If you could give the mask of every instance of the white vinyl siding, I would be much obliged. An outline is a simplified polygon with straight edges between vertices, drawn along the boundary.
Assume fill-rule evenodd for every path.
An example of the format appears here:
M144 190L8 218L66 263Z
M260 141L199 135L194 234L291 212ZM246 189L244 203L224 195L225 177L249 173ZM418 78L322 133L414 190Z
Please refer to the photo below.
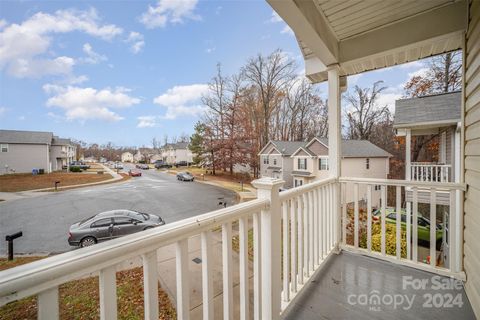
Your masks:
M480 1L470 1L470 15L468 31L466 35L465 70L465 86L464 90L465 96L464 112L465 132L465 160L464 164L465 180L467 187L465 194L464 209L464 269L467 276L467 280L465 284L465 289L472 306L477 317L480 318L480 257L478 253L480 252L480 241L478 241L478 235L480 232L480 200L480 35Z

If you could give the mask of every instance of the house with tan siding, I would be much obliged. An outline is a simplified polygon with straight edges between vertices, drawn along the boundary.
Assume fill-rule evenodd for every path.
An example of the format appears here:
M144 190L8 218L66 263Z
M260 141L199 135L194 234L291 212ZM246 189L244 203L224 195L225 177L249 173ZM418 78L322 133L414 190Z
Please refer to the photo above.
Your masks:
M15 173L23 173L32 172L33 169L42 169L47 173L54 171L62 170L62 166L67 166L71 161L75 160L76 154L76 146L68 139L60 138L56 136L51 132L24 131L10 130L0 130L0 174Z

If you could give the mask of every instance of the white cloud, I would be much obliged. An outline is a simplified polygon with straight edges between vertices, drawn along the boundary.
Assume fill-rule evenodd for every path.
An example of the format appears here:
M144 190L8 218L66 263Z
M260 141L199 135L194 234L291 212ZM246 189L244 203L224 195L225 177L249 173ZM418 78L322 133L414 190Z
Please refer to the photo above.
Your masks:
M409 72L408 75L408 79L409 79L416 76L425 77L427 74L429 70L429 68L422 67L424 68L421 68L412 72Z
M142 50L145 45L144 36L140 33L132 31L126 40L127 43L131 44L131 51L135 54L136 54L142 51Z
M394 112L395 108L395 101L401 99L403 95L399 92L395 90L391 90L391 92L388 92L388 90L385 90L385 91L379 94L377 100L377 104L382 107L387 106L392 113Z
M149 6L147 12L143 13L139 20L149 29L160 27L164 27L169 24L174 24L183 23L186 19L195 20L201 20L200 16L194 12L197 4L199 0L159 0L155 6Z
M206 49L205 48L205 52L209 54L214 52L216 49L216 47L210 47Z
M110 40L124 31L122 29L112 24L101 25L96 10L93 8L87 11L71 10L58 10L54 14L50 14L39 12L19 24L13 23L9 25L2 21L4 27L0 28L0 69L6 69L8 73L16 77L40 77L44 75L61 74L67 74L71 72L71 69L75 61L70 57L60 57L52 58L48 56L52 41L51 35L76 31L84 32L89 35L106 40Z
M272 23L275 24L279 23L283 25L283 27L280 32L281 34L285 34L293 36L294 34L293 30L290 28L278 14L277 12L273 11L272 12L271 17L266 21L264 22L268 23Z
M138 117L137 118L138 121L137 126L138 128L142 128L155 127L157 124L156 119L158 118L155 116L140 116Z
M281 29L281 34L285 34L292 35L293 37L294 33L293 30L287 25L286 24L282 30Z
M97 119L111 121L116 121L124 119L119 115L110 109L120 109L129 107L136 104L140 103L140 99L133 97L128 94L129 90L124 88L117 88L113 89L107 88L100 90L93 88L84 88L71 86L63 87L58 85L47 84L43 88L46 93L52 95L47 101L46 105L49 107L58 107L64 110L66 120L78 120L83 121Z
M220 14L223 8L222 6L218 6L215 11L215 14L218 15Z
M5 107L0 107L0 117L1 117L7 112L7 108Z
M180 116L197 116L201 114L205 111L205 107L200 102L202 95L206 94L208 90L208 85L204 84L192 84L194 85L176 86L169 89L163 94L154 99L154 103L167 108L164 118L169 119L174 119Z
M21 116L19 116L18 119L19 121L23 121L27 118L23 115Z
M87 56L81 60L83 61L83 62L91 64L97 64L100 62L108 60L106 56L98 53L94 51L92 47L89 43L85 43L83 46L83 51Z
M399 65L399 67L403 69L416 68L420 68L424 67L424 65L421 61L417 60L414 61L402 64Z
M273 23L283 22L283 20L278 14L276 11L272 11L272 13L270 19L266 22Z

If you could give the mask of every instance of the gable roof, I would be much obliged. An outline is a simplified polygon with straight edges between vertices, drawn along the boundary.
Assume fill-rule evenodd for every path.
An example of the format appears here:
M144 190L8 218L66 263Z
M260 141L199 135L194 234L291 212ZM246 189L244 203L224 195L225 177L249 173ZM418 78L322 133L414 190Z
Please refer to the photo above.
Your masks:
M305 146L309 143L304 143L304 146L299 147L295 152L293 152L291 156L293 157L294 156L300 151L304 151L306 153L310 156L314 156L317 155L313 152L307 147Z
M293 154L297 149L304 146L306 142L298 141L272 141L272 142L276 148L283 156L289 156Z
M395 103L394 127L408 127L422 124L435 123L443 123L447 124L451 123L455 123L461 120L461 92L455 92L405 99L397 100Z
M72 143L70 139L62 138L56 137L58 136L53 136L52 145L72 145Z
M167 144L163 146L163 148L182 149L187 149L189 145L189 142L178 142L176 143L167 143Z
M374 144L367 140L361 140L343 139L341 143L341 157L350 158L359 158L372 157L370 158L379 157L392 157L392 155ZM328 138L317 138L320 142L328 147Z
M53 139L53 132L24 131L12 130L0 130L0 142L7 143L32 144L51 144Z

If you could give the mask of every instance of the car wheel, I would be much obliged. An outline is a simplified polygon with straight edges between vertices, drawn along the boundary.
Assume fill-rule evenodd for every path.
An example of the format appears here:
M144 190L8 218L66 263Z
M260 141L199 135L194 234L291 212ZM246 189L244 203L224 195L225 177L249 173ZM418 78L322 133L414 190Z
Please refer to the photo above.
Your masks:
M97 243L97 240L93 237L86 237L81 240L80 245L82 247L86 247L91 246Z

